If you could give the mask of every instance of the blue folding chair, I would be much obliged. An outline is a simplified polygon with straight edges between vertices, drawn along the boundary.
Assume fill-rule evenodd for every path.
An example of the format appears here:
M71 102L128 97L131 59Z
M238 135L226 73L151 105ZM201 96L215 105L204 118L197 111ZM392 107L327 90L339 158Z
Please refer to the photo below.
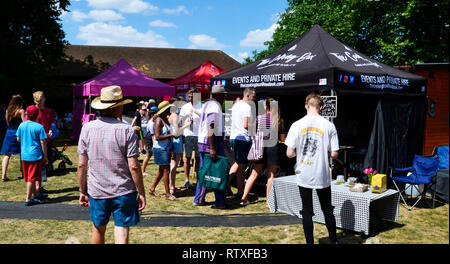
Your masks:
M396 188L399 192L402 200L405 206L408 210L412 210L422 198L424 198L427 192L427 191L431 190L433 195L432 204L432 208L436 207L435 206L435 192L432 188L434 183L433 176L436 174L439 167L439 158L436 156L431 157L427 157L416 155L415 154L412 167L404 168L395 168L389 167L391 170L390 177L393 181ZM412 206L409 206L406 201L407 195L407 190L414 190L411 188L415 188L419 195L411 198L416 200ZM394 176L393 173L396 172L412 172L406 176ZM398 187L400 183L408 184L410 185L402 190ZM423 190L420 190L419 185L423 184L424 186Z
M445 169L449 169L449 146L447 145L442 145L435 147L432 154L438 156L440 161L439 164L439 170Z

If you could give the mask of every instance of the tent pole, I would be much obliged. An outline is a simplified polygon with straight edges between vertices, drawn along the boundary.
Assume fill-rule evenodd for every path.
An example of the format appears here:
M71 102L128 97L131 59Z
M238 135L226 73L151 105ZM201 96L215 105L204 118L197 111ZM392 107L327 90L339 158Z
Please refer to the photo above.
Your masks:
M91 96L90 94L88 99L89 107L89 114L93 113L92 112L91 105Z
M330 155L329 159L330 169L330 180L332 181L333 172L334 166L333 160ZM335 95L335 92L333 88L332 88L330 92L330 95L333 96ZM333 117L330 117L329 121L333 123L334 123ZM346 177L345 175L344 177Z
M330 94L331 96L335 96L335 92L333 88L332 87ZM334 118L332 117L330 117L329 121L333 123L334 123Z

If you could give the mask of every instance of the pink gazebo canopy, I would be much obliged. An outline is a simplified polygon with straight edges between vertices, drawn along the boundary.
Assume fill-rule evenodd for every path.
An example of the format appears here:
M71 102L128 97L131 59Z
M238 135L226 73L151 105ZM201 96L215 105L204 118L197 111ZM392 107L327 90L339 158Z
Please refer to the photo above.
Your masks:
M95 77L82 83L75 85L73 89L73 96L99 96L102 88L112 85L118 85L122 88L123 96L140 97L152 97L175 96L175 87L159 81L152 78L130 65L126 60L121 59L107 70Z
M91 96L93 97L100 96L100 92L102 88L112 85L120 85L124 97L168 97L175 96L175 87L159 81L152 78L143 73L132 66L128 62L121 58L118 62L102 73L95 77L82 83L78 84L73 87L73 94L74 98L73 105L72 134L72 138L75 142L78 140L82 124L82 119L89 104L89 101L85 98L79 98Z

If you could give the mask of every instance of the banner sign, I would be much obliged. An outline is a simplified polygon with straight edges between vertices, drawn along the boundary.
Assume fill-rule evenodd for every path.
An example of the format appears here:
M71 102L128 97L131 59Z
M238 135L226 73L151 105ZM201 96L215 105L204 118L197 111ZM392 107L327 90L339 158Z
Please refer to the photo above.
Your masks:
M337 96L320 96L322 97L324 101L324 105L320 113L321 115L321 116L325 117L336 118L337 116Z
M425 95L427 79L423 77L381 63L347 46L333 37L319 26L316 25L307 32L284 47L261 59L252 63L228 72L212 77L211 81L222 84L228 92L236 94L242 93L242 89L251 87L256 89L257 93L287 95L297 95L299 91L321 91L334 89L339 90L346 90L354 92L383 93L391 93L408 95Z

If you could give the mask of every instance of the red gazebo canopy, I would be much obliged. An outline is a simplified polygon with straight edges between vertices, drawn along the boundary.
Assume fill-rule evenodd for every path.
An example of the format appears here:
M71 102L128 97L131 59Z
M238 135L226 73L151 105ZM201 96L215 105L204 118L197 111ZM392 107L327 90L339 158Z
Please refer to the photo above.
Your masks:
M176 92L187 92L190 88L195 87L199 92L206 93L210 93L210 78L212 77L227 72L210 61L205 61L201 66L197 67L189 72L175 79L168 82L168 84L176 87Z

